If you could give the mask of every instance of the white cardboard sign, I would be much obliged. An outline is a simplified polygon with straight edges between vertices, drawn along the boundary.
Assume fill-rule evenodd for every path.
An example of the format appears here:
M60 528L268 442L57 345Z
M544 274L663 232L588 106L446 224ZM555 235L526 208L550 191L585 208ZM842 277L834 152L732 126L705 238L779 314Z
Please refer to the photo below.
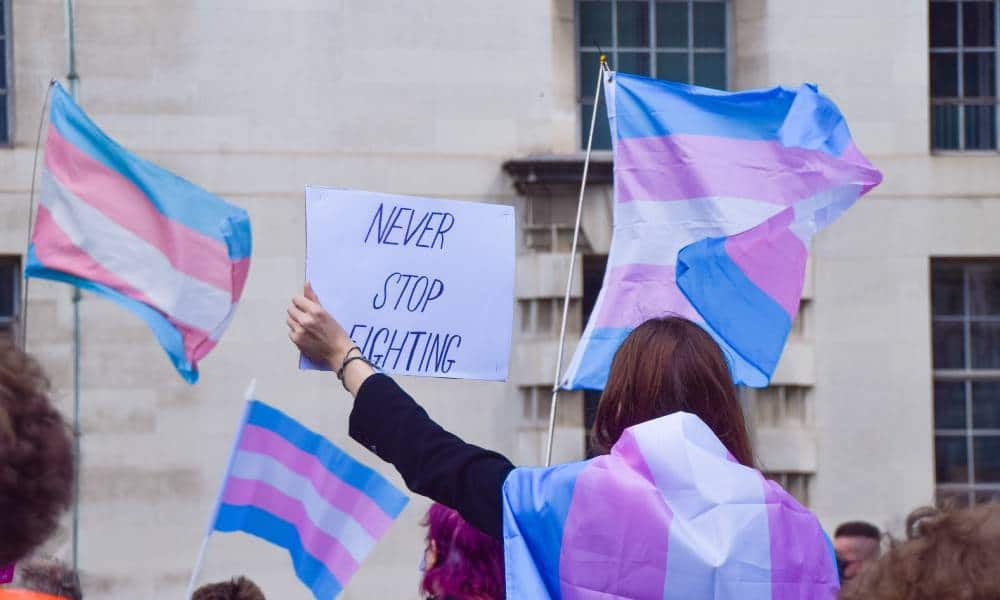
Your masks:
M407 375L490 380L506 380L512 332L515 265L515 233L514 210L511 206L334 189L310 186L306 188L306 275L323 306L338 320L369 360L381 371ZM300 368L319 368L303 357Z

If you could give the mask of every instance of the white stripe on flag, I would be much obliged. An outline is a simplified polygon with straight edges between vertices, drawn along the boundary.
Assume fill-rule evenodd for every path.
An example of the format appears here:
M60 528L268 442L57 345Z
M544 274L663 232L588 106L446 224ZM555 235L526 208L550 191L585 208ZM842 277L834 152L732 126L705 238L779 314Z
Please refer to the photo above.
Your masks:
M230 476L242 479L255 480L265 483L302 503L309 518L315 526L340 542L358 563L362 562L375 545L376 541L352 516L332 506L316 490L309 479L289 469L272 457L258 453L240 450L236 455Z
M40 201L50 212L56 224L79 248L105 269L141 292L160 310L179 322L212 334L227 317L232 304L230 294L176 270L160 250L120 226L76 196L56 179L47 168L43 168Z

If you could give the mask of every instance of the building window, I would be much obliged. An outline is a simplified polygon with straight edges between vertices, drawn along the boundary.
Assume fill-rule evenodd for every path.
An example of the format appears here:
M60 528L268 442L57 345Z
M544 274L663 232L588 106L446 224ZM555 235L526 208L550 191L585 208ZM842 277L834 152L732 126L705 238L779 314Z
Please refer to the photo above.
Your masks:
M10 30L11 26L10 0L0 0L0 144L10 144L10 87L12 76Z
M743 388L753 397L750 406L750 420L754 426L767 428L793 426L804 426L810 423L808 396L810 390L809 386L793 385L773 385L765 388L750 390Z
M576 218L577 198L566 196L534 196L527 199L524 228L525 244L528 249L538 252L571 252ZM588 253L590 247L585 234L581 229L578 241L578 252Z
M950 150L996 150L1000 123L998 116L997 86L1000 49L1000 0L977 1L931 0L929 15L931 116L931 145L933 149Z
M932 264L932 318L936 476L938 501L968 505L1000 499L1000 260L982 261L934 260Z
M7 343L19 345L21 292L21 277L20 258L16 256L0 256L0 343Z
M811 474L802 472L792 472L780 471L778 472L764 472L764 477L777 483L798 501L801 505L809 507L809 485L811 478Z
M518 306L520 318L520 332L527 336L539 336L550 337L559 335L561 326L564 298L523 298L518 300ZM571 298L569 303L567 319L567 332L581 332L580 313L580 300L576 298Z
M727 2L718 0L577 0L578 95L579 99L582 148L586 147L601 52L606 54L613 69L629 73L723 89L727 87ZM593 144L594 149L611 149L611 138L602 94Z

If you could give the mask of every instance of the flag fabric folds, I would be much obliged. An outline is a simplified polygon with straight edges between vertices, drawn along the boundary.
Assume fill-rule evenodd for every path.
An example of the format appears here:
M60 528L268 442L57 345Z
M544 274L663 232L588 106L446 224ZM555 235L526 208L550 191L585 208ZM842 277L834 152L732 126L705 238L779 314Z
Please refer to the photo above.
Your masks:
M251 249L251 231L248 213L197 186L125 150L100 130L58 83L54 83L38 210L24 275L62 281L109 298L145 320L183 378L192 383L198 379L197 363L214 347L227 326L240 297L248 273Z
M563 383L569 389L603 389L616 350L630 331L647 319L675 313L701 324L724 349L736 382L758 387L767 385L775 369L800 301L809 240L881 180L881 174L859 152L837 107L813 85L732 93L610 72L605 81L614 155L614 232L602 289Z
M675 413L628 428L608 455L577 463L545 468L517 468L507 477L502 495L507 598L587 599L591 598L756 600L833 599L838 595L839 580L832 546L814 515L774 482L766 480L760 472L736 462L713 432L696 415Z
M244 531L288 550L296 574L318 600L335 598L408 502L408 498L376 472L356 461L325 439L269 405L252 399L248 405L223 482L212 530L224 532Z

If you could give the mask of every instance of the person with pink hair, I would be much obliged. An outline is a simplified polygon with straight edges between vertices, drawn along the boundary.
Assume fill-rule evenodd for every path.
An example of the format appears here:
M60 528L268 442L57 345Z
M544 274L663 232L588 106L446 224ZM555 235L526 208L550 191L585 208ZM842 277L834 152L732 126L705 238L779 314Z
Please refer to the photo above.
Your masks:
M423 524L428 527L427 542L423 562L424 573L420 588L425 597L432 600L491 600L504 598L503 550L500 541L485 534L465 521L456 511L436 502L428 511Z

